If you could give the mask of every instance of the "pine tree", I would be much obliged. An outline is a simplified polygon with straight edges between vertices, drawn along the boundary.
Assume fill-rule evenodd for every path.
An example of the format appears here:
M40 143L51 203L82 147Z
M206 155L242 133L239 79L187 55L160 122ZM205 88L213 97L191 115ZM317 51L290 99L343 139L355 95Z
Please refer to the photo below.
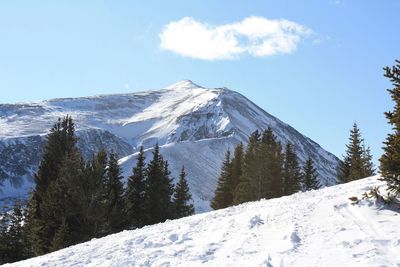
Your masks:
M52 226L53 230L51 237L51 243L49 248L53 249L54 248L60 249L69 245L87 241L91 236L86 221L85 206L87 205L87 201L85 189L85 163L79 150L75 149L66 155L61 166L58 179L49 186L48 191L48 198L53 200L48 202L43 206L46 210L51 211L51 215L46 218L46 222ZM59 238L57 246L54 246L54 239L57 232L63 223L67 225L66 226L70 231L70 236L62 238L69 241L62 245Z
M371 154L370 147L366 147L366 146L363 142L363 155L362 153L363 165L364 175L365 177L369 177L375 175L375 170L376 170L373 163L373 159Z
M240 181L240 177L242 176L243 170L244 152L243 143L239 143L235 148L233 158L231 162L231 168L230 170L231 174L227 177L229 177L228 182L230 190L231 198L230 204L234 203L233 202L233 199L234 193Z
M302 177L301 172L298 161L297 155L294 147L292 144L288 143L286 146L285 152L284 173L284 183L283 194L286 195L290 195L297 192L301 190Z
M97 238L105 235L106 231L105 227L107 218L107 212L108 212L106 204L107 199L105 186L107 181L106 177L107 171L107 153L104 149L100 149L98 153L89 160L86 164L83 186L84 190L83 210L84 218L88 236Z
M6 205L3 206L3 211L0 215L0 264L16 262L27 258L28 254L27 253L25 241L25 234L23 226L24 222L24 212L22 208L22 204L19 202L15 202L12 211L8 211L8 206Z
M184 168L185 167L182 167L178 182L175 187L173 200L175 211L175 218L179 218L189 216L193 214L194 214L194 209L193 205L189 203L192 199L192 198L186 178L186 174Z
M311 190L315 190L320 188L321 186L318 180L318 175L317 171L314 166L313 160L310 157L306 162L303 168L303 176L304 188L306 191Z
M380 168L382 179L387 182L388 190L398 196L400 195L400 61L396 59L396 65L392 67L384 67L385 74L383 75L390 80L394 88L388 90L389 93L395 105L393 110L385 113L388 122L392 127L393 132L388 135L384 144L384 153L380 159Z
M24 235L23 228L23 213L22 208L20 203L15 203L14 205L12 214L11 219L11 223L9 228L8 235L10 239L9 245L11 262L19 261L20 260L24 259L24 238L23 233Z
M53 210L45 208L52 205L53 200L49 196L48 188L58 179L61 166L65 156L75 148L76 142L74 124L71 117L67 116L57 122L49 132L44 148L42 160L39 166L39 170L35 176L35 188L31 196L28 213L29 221L29 235L31 247L33 255L40 255L49 252L50 247L55 230L58 226L54 219L59 220L53 216Z
M355 122L350 132L349 144L346 147L346 154L344 157L343 161L340 162L338 172L338 182L344 183L355 180L374 175L374 169L372 161L372 157L370 153L370 149L365 146L364 141L362 137L359 128Z
M164 161L160 153L158 144L157 143L153 151L153 157L147 166L146 171L146 190L145 194L146 206L146 217L145 215L146 224L154 224L158 223L163 222L168 219L172 218L173 206L171 197L173 193L173 188L172 181L170 177L170 173L168 169L168 163Z
M11 239L9 235L9 231L8 231L11 219L8 210L7 212L8 206L4 204L2 212L0 215L0 264L4 264L10 262L11 262L11 256L10 243Z
M257 191L256 185L259 180L260 170L259 166L260 164L259 150L260 148L260 140L261 136L258 130L257 130L251 134L244 158L243 163L243 168L242 174L239 180L239 183L236 188L234 193L233 200L233 204L240 204L242 203L256 200L257 198L256 194L253 193Z
M51 247L51 251L56 251L66 247L70 244L69 237L70 235L68 227L65 221L65 217L64 219L63 217L61 225L58 228L53 238Z
M222 164L220 178L219 176L217 187L214 196L213 200L211 202L211 207L215 210L225 208L231 205L233 200L232 195L232 191L229 183L231 179L232 173L232 165L230 153L230 150L228 149L225 155L225 159L223 163Z
M344 183L348 182L348 178L350 174L351 162L351 158L348 156L344 156L343 160L340 160L339 163L337 171L337 179L338 183Z
M145 211L145 199L146 183L145 170L146 172L145 158L143 146L141 146L137 159L136 165L133 169L133 174L128 178L128 182L126 194L125 199L126 203L128 223L128 227L133 228L140 227L144 226L145 220L144 221Z
M169 165L168 161L163 161L163 165L164 169L162 179L162 185L161 190L162 194L160 195L161 203L163 205L163 209L166 211L166 219L171 219L174 217L175 211L173 203L174 186L173 182L173 178L171 177L171 173L169 169Z
M118 163L117 155L112 152L109 156L108 166L105 189L106 191L106 207L108 216L107 221L107 233L114 233L123 230L126 218L124 213L125 209L124 194L124 189L122 180L123 178L121 169Z
M261 180L258 185L259 189L261 193L256 199L265 198L267 199L282 196L283 180L283 157L281 145L276 139L276 137L273 133L272 129L268 127L268 129L264 131L261 141L260 149L259 153L260 161L258 168L260 168L260 178Z

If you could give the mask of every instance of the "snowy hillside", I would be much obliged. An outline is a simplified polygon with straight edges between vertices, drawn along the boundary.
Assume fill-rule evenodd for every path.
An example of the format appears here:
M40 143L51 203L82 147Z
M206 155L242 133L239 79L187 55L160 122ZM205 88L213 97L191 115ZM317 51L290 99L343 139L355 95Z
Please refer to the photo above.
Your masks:
M348 197L360 195L374 186L383 184L373 177L346 184L280 198L244 204L218 211L206 213L147 227L133 231L126 231L64 249L60 251L7 266L194 266L328 266L400 266L400 214L370 201L363 201L358 205L351 205Z
M162 89L129 94L109 95L81 98L55 99L36 103L6 104L0 105L0 183L3 190L1 198L20 196L25 196L32 185L32 175L36 170L40 160L41 150L45 135L57 118L68 114L72 116L77 126L77 133L80 138L79 146L83 151L85 156L89 156L101 147L115 151L119 154L126 176L130 173L139 146L143 145L150 155L151 148L156 142L160 143L162 152L171 165L173 176L177 177L177 173L184 163L187 171L189 183L198 213L209 209L208 204L215 188L220 167L225 151L241 141L245 142L253 130L271 127L282 143L293 142L303 163L309 156L314 159L322 184L330 185L335 184L336 169L338 160L335 156L324 150L316 143L298 132L293 128L269 114L240 94L225 88L206 89L189 81L183 81Z

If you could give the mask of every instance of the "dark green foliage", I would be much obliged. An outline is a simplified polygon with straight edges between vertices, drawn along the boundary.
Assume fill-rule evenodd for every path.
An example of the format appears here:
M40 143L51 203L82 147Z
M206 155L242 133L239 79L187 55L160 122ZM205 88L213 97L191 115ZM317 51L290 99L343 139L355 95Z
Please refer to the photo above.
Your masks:
M47 137L47 141L44 148L42 161L39 166L39 170L35 176L35 181L36 185L31 197L29 207L29 233L31 248L33 255L40 255L49 252L50 246L55 232L58 227L59 222L59 218L55 218L53 211L50 207L54 206L53 201L50 196L52 195L47 188L53 187L57 181L63 160L75 148L76 142L74 124L71 117L67 116L63 120L59 119L57 123L53 127Z
M376 168L374 167L372 155L370 149L370 147L366 147L364 143L363 144L363 155L362 153L363 163L364 175L367 177L375 175Z
M241 180L241 181L236 188L234 194L233 205L237 205L243 203L251 201L255 198L253 197L254 191L253 193L252 188L250 182L246 177L242 177Z
M107 219L106 233L114 233L123 230L125 222L125 216L124 212L125 210L124 191L122 179L123 179L121 172L122 172L118 163L118 159L116 154L111 153L109 157L108 166L105 185L106 201Z
M22 260L29 256L26 249L26 237L23 225L24 216L24 212L20 203L15 203L12 211L7 211L7 206L3 207L3 211L0 215L0 264L9 263Z
M369 147L366 147L363 140L359 129L355 122L352 129L350 132L349 144L347 145L346 154L344 157L343 161L340 162L338 172L338 182L344 183L374 175L375 171L373 165Z
M145 220L146 224L154 224L159 223L172 218L173 212L173 207L171 198L173 193L173 188L172 181L170 177L170 173L168 169L168 163L164 161L160 153L158 143L154 149L153 154L153 158L149 163L146 169L146 190L145 195L146 213Z
M318 174L314 166L313 160L310 157L306 162L303 168L303 176L304 188L306 191L311 190L315 190L320 188L321 186L318 180Z
M231 202L233 202L233 197L235 190L238 185L240 181L240 177L241 177L243 172L242 169L244 157L244 152L243 143L239 143L235 148L234 152L234 156L230 164L231 164L231 172L230 179L228 179L228 182L230 190L231 198Z
M70 244L69 239L70 233L67 224L65 223L65 219L63 219L61 225L60 225L55 233L54 237L52 241L51 250L54 251L67 247Z
M285 153L285 157L283 175L284 180L283 189L283 195L290 195L297 192L301 190L302 178L301 170L298 161L297 155L295 149L293 145L289 143L286 146Z
M232 191L229 182L231 181L232 171L232 164L230 156L230 150L227 150L224 161L222 164L221 172L213 200L211 202L211 207L216 210L216 209L220 209L225 208L231 205L233 200L232 195Z
M393 132L388 135L384 144L384 153L380 159L380 169L383 181L386 181L389 191L397 196L400 196L400 61L396 59L396 65L391 67L384 67L385 74L383 75L388 78L394 87L388 91L394 103L394 107L393 110L385 113L388 122L392 127Z
M260 152L260 164L261 172L260 176L263 181L258 185L262 188L261 193L258 198L263 198L268 199L282 196L283 190L283 172L284 156L282 152L282 148L280 143L276 139L276 137L273 133L271 128L268 128L263 134L261 141Z
M143 146L141 146L137 159L136 165L133 169L133 173L128 179L128 183L126 195L125 200L126 200L127 218L127 224L129 228L143 227L145 223L144 219L145 213L145 205L146 177L146 171L144 151Z
M85 163L79 150L75 149L65 157L60 169L59 177L54 183L50 185L48 195L50 200L46 206L46 210L51 211L52 216L48 220L53 223L52 242L51 248L56 248L53 244L56 233L62 228L62 224L65 224L64 228L69 230L70 236L63 236L62 240L60 237L57 249L65 247L71 244L74 244L86 241L90 238L88 227L85 220L86 190L85 184L86 180ZM61 247L61 241L66 240L65 244Z
M240 178L237 186L234 191L233 204L239 204L244 202L253 201L257 199L256 193L255 195L254 192L258 192L257 185L260 180L261 171L259 167L260 165L260 158L258 157L259 153L261 136L258 130L254 131L249 138L249 142L246 151L243 161L242 168L242 174Z
M302 176L294 146L290 144L286 147L286 154L283 153L281 144L273 133L271 128L267 128L262 134L257 130L251 134L246 151L244 153L242 143L236 146L233 159L230 158L230 154L228 150L223 163L220 176L214 198L211 204L212 208L217 209L224 208L234 204L240 204L244 202L259 200L263 198L267 199L279 197L297 192L301 189Z
M106 185L107 165L107 154L105 150L101 149L98 153L89 160L86 164L83 186L83 191L84 191L82 203L82 209L85 216L85 225L87 229L87 235L91 237L100 237L105 235L106 231L105 227L107 219L107 213L108 211L106 206L107 202L105 186Z
M10 222L10 216L6 209L9 208L5 205L4 204L2 212L0 215L0 264L11 262L10 256L11 252L9 246L10 238L8 232L8 230Z
M194 209L193 205L188 202L190 202L192 198L190 193L188 184L186 178L186 174L183 166L178 181L178 182L175 187L173 199L173 201L175 212L174 217L176 218L180 218L192 215L194 214Z
M337 171L337 179L338 183L346 183L350 174L351 162L351 158L347 156L346 156L342 159L344 160L340 160Z

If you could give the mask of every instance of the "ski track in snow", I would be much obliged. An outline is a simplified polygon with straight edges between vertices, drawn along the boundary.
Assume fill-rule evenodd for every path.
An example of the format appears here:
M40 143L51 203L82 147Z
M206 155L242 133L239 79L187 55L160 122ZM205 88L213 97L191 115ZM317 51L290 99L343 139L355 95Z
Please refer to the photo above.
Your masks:
M351 205L348 197L357 196L377 185L382 185L377 176L349 183L281 198L248 203L217 211L197 215L131 231L126 231L67 248L50 254L6 266L167 266L266 266L270 267L291 266L400 266L400 236L399 231L400 213L376 204L372 201L362 201L357 205Z

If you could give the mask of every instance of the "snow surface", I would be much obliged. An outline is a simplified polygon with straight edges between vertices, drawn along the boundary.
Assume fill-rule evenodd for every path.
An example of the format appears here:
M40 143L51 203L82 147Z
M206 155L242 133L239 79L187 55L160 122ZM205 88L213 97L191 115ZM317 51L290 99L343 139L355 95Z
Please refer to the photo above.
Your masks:
M376 176L349 183L275 199L249 203L217 211L197 215L131 231L126 231L67 248L53 253L6 266L193 266L336 266L400 266L400 214L396 211L387 208L371 201L363 200L359 205L351 205L348 198L354 196L360 197L362 193L377 185L381 185Z

